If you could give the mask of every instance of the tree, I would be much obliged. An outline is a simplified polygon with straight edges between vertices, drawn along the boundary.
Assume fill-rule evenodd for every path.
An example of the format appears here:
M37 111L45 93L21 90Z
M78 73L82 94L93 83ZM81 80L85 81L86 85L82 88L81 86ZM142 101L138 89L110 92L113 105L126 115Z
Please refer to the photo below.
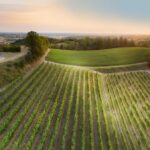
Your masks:
M149 68L150 66L150 53L147 58L148 64Z
M26 39L26 43L27 45L30 49L31 53L33 57L39 57L43 55L44 55L47 50L49 46L49 42L48 39L42 36L39 36L36 32L32 31L30 31L27 35Z

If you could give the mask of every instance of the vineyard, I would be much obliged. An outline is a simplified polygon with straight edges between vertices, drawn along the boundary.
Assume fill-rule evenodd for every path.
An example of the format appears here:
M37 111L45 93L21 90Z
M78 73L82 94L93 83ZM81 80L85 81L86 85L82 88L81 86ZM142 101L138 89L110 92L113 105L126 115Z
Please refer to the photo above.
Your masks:
M150 149L150 72L137 72L109 74L102 74L87 69L83 69L79 67L68 67L56 64L42 63L31 75L16 80L6 87L6 89L0 92L0 150L6 149L11 150L31 150L29 149L40 150L44 149L53 150L51 149L60 150L102 150L115 150L119 149L132 150L143 149L147 150Z

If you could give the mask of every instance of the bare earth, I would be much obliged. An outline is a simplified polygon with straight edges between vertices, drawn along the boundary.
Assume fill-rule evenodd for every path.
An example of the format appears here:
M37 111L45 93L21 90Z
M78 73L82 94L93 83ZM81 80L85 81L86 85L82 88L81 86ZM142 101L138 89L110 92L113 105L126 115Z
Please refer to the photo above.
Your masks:
M28 48L27 48L23 46L21 48L21 52L11 53L13 52L0 52L0 63L2 63L15 60L16 59L17 59L26 55L28 51Z

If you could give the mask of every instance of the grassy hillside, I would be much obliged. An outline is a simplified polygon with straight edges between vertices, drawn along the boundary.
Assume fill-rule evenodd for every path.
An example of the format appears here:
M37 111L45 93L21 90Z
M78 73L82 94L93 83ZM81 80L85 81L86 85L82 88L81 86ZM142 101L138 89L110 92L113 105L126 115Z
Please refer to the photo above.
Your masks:
M111 150L123 149L127 149L131 150L136 149L149 149L150 144L149 133L149 116L150 74L145 72L141 72L118 74L104 75L92 72L93 71L79 69L75 67L65 67L61 65L47 64L45 63L38 68L28 77L23 79L19 79L15 81L2 92L0 94L0 150L7 149L33 149L37 150L48 149L80 150L78 149L86 150L113 149Z
M146 58L149 54L150 56L150 48L117 48L113 49L101 50L83 51L79 51L63 50L57 50L55 49L51 50L47 58L47 60L49 60L55 62L61 63L74 65L91 66L107 66L120 65L124 65L137 63L146 61Z
M23 61L25 61L21 58L17 59L18 60L2 63L0 63L0 88L1 88L7 85L17 78L23 76L23 74L24 74L28 71L26 70L25 70Z

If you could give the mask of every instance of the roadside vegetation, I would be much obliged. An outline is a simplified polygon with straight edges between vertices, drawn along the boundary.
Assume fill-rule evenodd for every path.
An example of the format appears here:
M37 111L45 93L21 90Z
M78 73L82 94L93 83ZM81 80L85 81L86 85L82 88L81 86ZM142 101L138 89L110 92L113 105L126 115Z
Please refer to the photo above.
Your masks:
M21 50L20 46L14 45L15 44L10 44L8 45L0 46L0 52L20 52Z
M0 66L0 88L6 86L6 85L19 77L23 76L25 74L31 70L36 66L36 62L38 66L43 60L41 59L45 53L48 49L49 44L47 39L44 37L39 36L36 32L31 31L31 32L28 33L26 38L25 41L26 46L30 47L29 48L29 51L26 56L23 57L16 60L5 63L1 63ZM0 51L5 52L19 52L20 50L20 45L18 45L13 44L13 45L0 46Z
M14 80L23 75L23 71L25 73L23 70L22 68L21 70L22 66L21 68L16 64L15 66L15 63L8 63L6 64L0 64L0 88L4 87L5 86Z

